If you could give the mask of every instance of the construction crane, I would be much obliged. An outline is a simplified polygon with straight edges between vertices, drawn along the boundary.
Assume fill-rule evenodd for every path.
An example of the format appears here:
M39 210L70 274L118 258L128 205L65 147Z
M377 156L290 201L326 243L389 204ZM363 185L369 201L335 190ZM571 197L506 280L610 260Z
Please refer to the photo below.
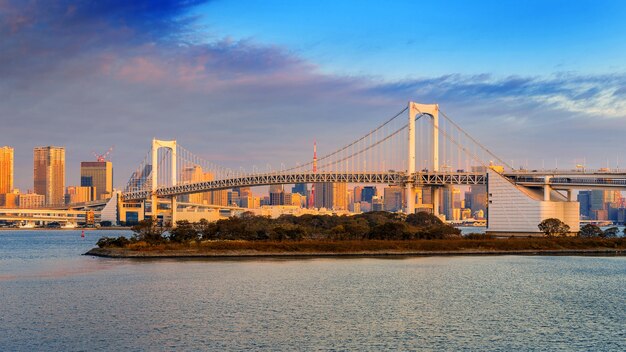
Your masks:
M104 162L109 156L113 150L115 146L111 146L104 154L97 154L96 152L92 151L93 156L96 157L97 162Z

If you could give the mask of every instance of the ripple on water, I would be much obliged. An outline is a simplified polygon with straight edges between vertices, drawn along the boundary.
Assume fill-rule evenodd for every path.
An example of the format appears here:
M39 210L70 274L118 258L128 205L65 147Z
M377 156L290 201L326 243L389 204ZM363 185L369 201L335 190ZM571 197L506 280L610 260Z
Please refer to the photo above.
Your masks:
M91 233L82 242L74 232L0 233L0 351L62 350L67 351L142 350L159 351L182 350L319 350L568 350L626 350L624 327L626 323L626 257L438 257L399 259L322 259L300 260L192 261L148 261L114 260L81 256L103 232Z

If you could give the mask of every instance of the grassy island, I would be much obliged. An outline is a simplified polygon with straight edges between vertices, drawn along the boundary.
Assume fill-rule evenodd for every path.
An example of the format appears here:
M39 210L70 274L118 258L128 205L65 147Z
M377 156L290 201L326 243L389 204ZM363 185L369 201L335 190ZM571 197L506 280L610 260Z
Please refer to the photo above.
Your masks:
M576 237L555 236L551 233L544 237L497 239L487 235L475 234L461 236L460 231L428 213L420 213L408 215L384 212L371 212L352 216L306 215L298 217L287 215L274 219L258 216L248 213L211 223L202 219L198 224L179 220L173 228L145 220L132 228L134 234L131 238L121 237L103 237L97 242L98 246L86 254L113 257L231 257L270 256L358 256L492 254L604 254L623 255L626 248L626 238L612 236L616 232L588 231Z

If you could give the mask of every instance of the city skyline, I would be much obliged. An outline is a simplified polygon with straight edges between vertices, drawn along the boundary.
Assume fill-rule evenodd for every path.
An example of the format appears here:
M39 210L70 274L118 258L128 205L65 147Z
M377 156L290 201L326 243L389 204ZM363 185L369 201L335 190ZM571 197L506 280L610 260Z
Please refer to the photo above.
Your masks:
M345 136L357 136L411 99L440 103L442 109L513 166L571 168L584 161L592 168L613 167L626 158L620 143L626 130L624 107L624 47L619 40L624 35L624 5L618 2L569 4L565 13L558 3L529 2L506 9L491 2L489 12L455 1L419 8L435 15L431 21L456 22L452 28L430 24L406 26L417 5L399 2L381 12L369 2L356 6L321 3L313 9L301 4L277 7L277 3L263 3L264 11L254 2L243 8L228 3L166 1L157 6L106 0L97 6L61 1L40 7L15 1L4 3L0 11L0 29L7 40L2 43L0 94L12 98L0 107L6 132L1 143L15 148L15 188L28 189L30 182L30 152L35 145L65 145L67 154L68 185L79 185L79 162L88 160L92 150L104 150L113 143L118 146L111 160L116 163L115 188L121 188L143 156L151 137L174 138L211 161L234 168L297 162L308 160L313 139L318 139L320 155L345 143ZM310 32L310 27L338 30L342 19L373 34L359 37L344 28L332 37L325 30ZM473 29L464 32L465 40L451 39L449 33L460 27ZM515 11L536 14L532 20L515 19ZM512 20L524 38L514 32L493 30L507 27ZM306 19L291 32L280 29L293 23L295 18ZM507 57L499 56L501 46L517 46ZM549 48L559 41L559 51ZM262 138L279 133L282 138ZM277 13L282 21L271 20ZM322 20L321 12L331 14ZM585 26L574 25L584 19Z

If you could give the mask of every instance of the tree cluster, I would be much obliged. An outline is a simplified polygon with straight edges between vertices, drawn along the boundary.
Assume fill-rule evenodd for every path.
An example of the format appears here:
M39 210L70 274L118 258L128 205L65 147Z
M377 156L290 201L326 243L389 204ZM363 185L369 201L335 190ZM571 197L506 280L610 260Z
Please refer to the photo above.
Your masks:
M544 232L547 237L551 237L566 236L570 231L570 227L557 218L550 218L542 221L538 226L540 231ZM604 230L593 224L585 224L580 230L577 235L584 238L614 238L618 237L619 229L618 227L611 227ZM626 227L624 230L624 235L626 235Z
M195 224L185 220L175 222L176 226L172 228L160 225L149 218L132 227L134 235L131 241L144 241L151 244L155 244L167 242L180 243L198 242L206 240L286 241L315 240L399 240L456 238L460 236L460 230L446 224L431 214L423 212L406 216L402 214L385 212L371 212L350 216L324 215L304 215L300 216L284 215L276 219L260 216L247 212L238 217L233 217L212 222L203 219ZM101 243L105 246L110 243L105 241Z
M605 238L614 238L618 237L619 230L618 227L612 227L605 229L607 230L603 230L596 225L592 224L585 224L581 229L578 235L579 237L592 238L596 237ZM626 227L624 230L624 235L626 235Z

